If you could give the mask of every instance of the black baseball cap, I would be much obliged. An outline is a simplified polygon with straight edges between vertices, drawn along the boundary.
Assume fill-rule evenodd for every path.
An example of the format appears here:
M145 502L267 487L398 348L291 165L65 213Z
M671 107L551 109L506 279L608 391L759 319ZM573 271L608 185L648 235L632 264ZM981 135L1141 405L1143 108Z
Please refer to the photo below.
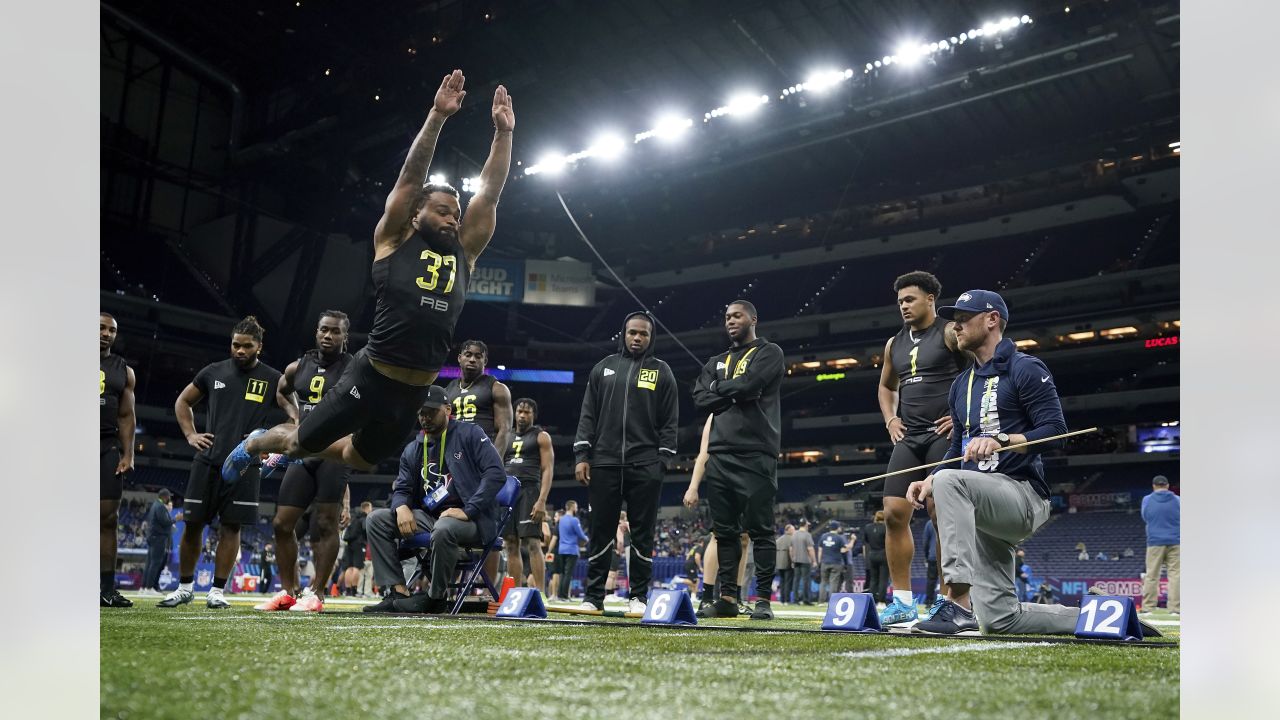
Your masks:
M167 488L161 488L158 492L158 496L163 499L167 500L171 498L171 491Z
M444 389L437 385L431 385L428 389L427 394L422 404L422 409L438 409L442 407L448 407L449 403Z
M1152 482L1153 486L1163 486L1167 487L1170 483L1167 477L1162 475L1154 476Z
M947 320L954 320L954 315L958 311L978 313L997 311L1002 319L1008 322L1009 316L1007 305L1000 295L992 291L976 289L964 292L957 299L954 305L939 307L936 314Z

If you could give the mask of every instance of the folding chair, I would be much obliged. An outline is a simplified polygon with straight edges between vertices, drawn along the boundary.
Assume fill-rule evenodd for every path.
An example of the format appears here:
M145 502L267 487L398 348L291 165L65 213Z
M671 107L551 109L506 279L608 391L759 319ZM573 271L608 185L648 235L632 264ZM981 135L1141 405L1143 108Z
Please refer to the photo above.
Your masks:
M489 545L481 547L462 546L464 553L459 560L455 573L461 572L462 581L449 584L449 588L457 591L457 598L449 614L458 614L478 578L482 580L494 599L499 598L499 591L484 570L484 562L489 553L498 551L503 547L502 534L520 494L520 482L513 476L508 475L503 486L494 498L500 509L496 517L497 535ZM401 552L429 549L431 545L431 532L419 532L411 537L401 540L400 547ZM410 580L409 585L426 573L420 555L418 570Z

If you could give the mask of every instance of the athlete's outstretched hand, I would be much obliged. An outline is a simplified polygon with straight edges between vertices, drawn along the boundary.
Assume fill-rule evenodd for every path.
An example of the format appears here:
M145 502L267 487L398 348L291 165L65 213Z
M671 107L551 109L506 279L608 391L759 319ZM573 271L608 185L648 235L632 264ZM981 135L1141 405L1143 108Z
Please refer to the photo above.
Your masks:
M496 131L509 132L513 130L515 121L512 105L512 99L503 85L498 85L495 91L491 113Z
M345 530L349 525L351 521L350 508L344 505L340 510L339 525L339 529Z
M188 444L200 451L208 450L213 445L214 435L210 433L193 433L186 437Z
M931 475L922 481L915 481L910 484L906 493L906 499L917 509L922 509L925 507L924 502L932 493L932 488L933 476Z
M461 70L455 69L452 73L444 77L434 99L433 109L447 117L456 113L460 108L466 93L463 89L466 80Z

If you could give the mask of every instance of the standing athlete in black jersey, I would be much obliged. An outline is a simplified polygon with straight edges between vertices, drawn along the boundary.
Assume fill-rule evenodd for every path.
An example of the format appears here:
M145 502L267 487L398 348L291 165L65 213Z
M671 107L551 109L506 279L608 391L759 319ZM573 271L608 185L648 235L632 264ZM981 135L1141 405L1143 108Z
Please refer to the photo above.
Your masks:
M888 468L890 472L941 460L948 447L952 423L947 397L953 380L969 362L967 355L958 349L955 333L950 323L938 320L934 304L942 291L940 281L929 272L915 271L899 276L894 283L898 306L904 321L903 329L886 343L878 399L888 432L894 446ZM886 523L885 552L894 593L880 617L882 625L910 622L919 618L912 596L910 567L914 553L914 543L910 528L913 506L906 498L906 491L911 482L924 479L925 472L896 475L885 480L883 502Z
M252 315L235 324L231 337L231 358L203 367L175 401L175 417L188 443L199 451L193 460L184 503L185 525L179 547L180 586L157 605L161 607L174 607L192 602L196 563L200 553L204 528L217 516L220 520L215 558L214 580L205 602L210 609L231 607L222 594L240 549L240 527L257 523L259 502L259 474L256 468L229 484L219 479L219 470L226 455L254 428L263 426L277 403L296 424L298 408L280 392L281 373L259 360L264 331ZM196 432L193 407L207 397L206 433Z
M118 592L115 583L115 570L118 542L117 536L118 510L121 499L124 475L133 469L134 457L135 416L134 405L135 374L122 358L110 352L118 333L117 321L110 314L100 313L100 536L100 606L105 607L129 607L134 604Z
M461 377L453 380L445 388L446 396L452 407L452 417L459 421L475 423L483 429L500 453L505 455L509 446L513 413L510 389L486 372L487 358L487 345L480 340L467 340L462 345L457 358L461 371Z
M454 326L463 306L470 273L495 231L497 202L509 172L514 121L511 98L502 84L495 91L491 111L496 133L480 177L481 187L470 200L465 224L462 220L457 190L446 184L424 184L439 133L446 119L458 111L465 96L463 74L457 69L442 80L427 119L413 143L375 231L372 276L376 297L374 324L365 347L354 358L329 398L297 427L281 425L248 438L229 456L223 470L223 480L235 481L261 452L285 453L293 458L319 456L365 470L401 448L415 426L417 412L451 349Z
M541 590L545 585L545 562L542 543L543 522L546 514L546 500L551 486L554 454L550 435L535 424L538 404L530 398L521 398L515 402L515 430L509 450L504 458L506 473L520 480L521 490L518 503L504 532L504 538L507 542L508 574L515 578L517 586L525 586L527 575L522 558L522 552L528 556L535 587Z
M322 596L338 554L338 531L349 519L349 489L347 484L350 468L341 462L319 458L309 458L298 463L289 464L281 482L273 528L282 590L254 609L270 611L294 610L319 612L323 610ZM348 315L339 311L325 310L320 315L316 332L316 347L286 367L281 383L282 395L295 395L300 401L300 414L303 419L330 393L352 358L345 350L349 325ZM316 569L309 588L299 596L296 524L313 501L316 505L312 516L311 541Z

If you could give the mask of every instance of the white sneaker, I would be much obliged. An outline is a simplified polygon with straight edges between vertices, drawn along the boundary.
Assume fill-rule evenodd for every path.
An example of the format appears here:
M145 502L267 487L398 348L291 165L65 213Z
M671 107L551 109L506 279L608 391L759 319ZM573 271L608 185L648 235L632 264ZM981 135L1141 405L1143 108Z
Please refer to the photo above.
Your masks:
M588 611L594 613L601 613L602 611L597 606L590 602L585 600L578 605L577 610L582 611Z
M192 602L194 595L192 591L179 588L172 592L157 604L157 607L168 608L176 607L182 605Z
M642 614L646 612L647 606L643 599L637 598L631 598L628 603L627 613Z
M144 588L137 592L137 596L142 597L152 597L160 594L154 590L150 588Z
M219 609L230 608L231 604L225 599L223 591L217 588L211 588L208 593L206 599L206 607L212 609Z

